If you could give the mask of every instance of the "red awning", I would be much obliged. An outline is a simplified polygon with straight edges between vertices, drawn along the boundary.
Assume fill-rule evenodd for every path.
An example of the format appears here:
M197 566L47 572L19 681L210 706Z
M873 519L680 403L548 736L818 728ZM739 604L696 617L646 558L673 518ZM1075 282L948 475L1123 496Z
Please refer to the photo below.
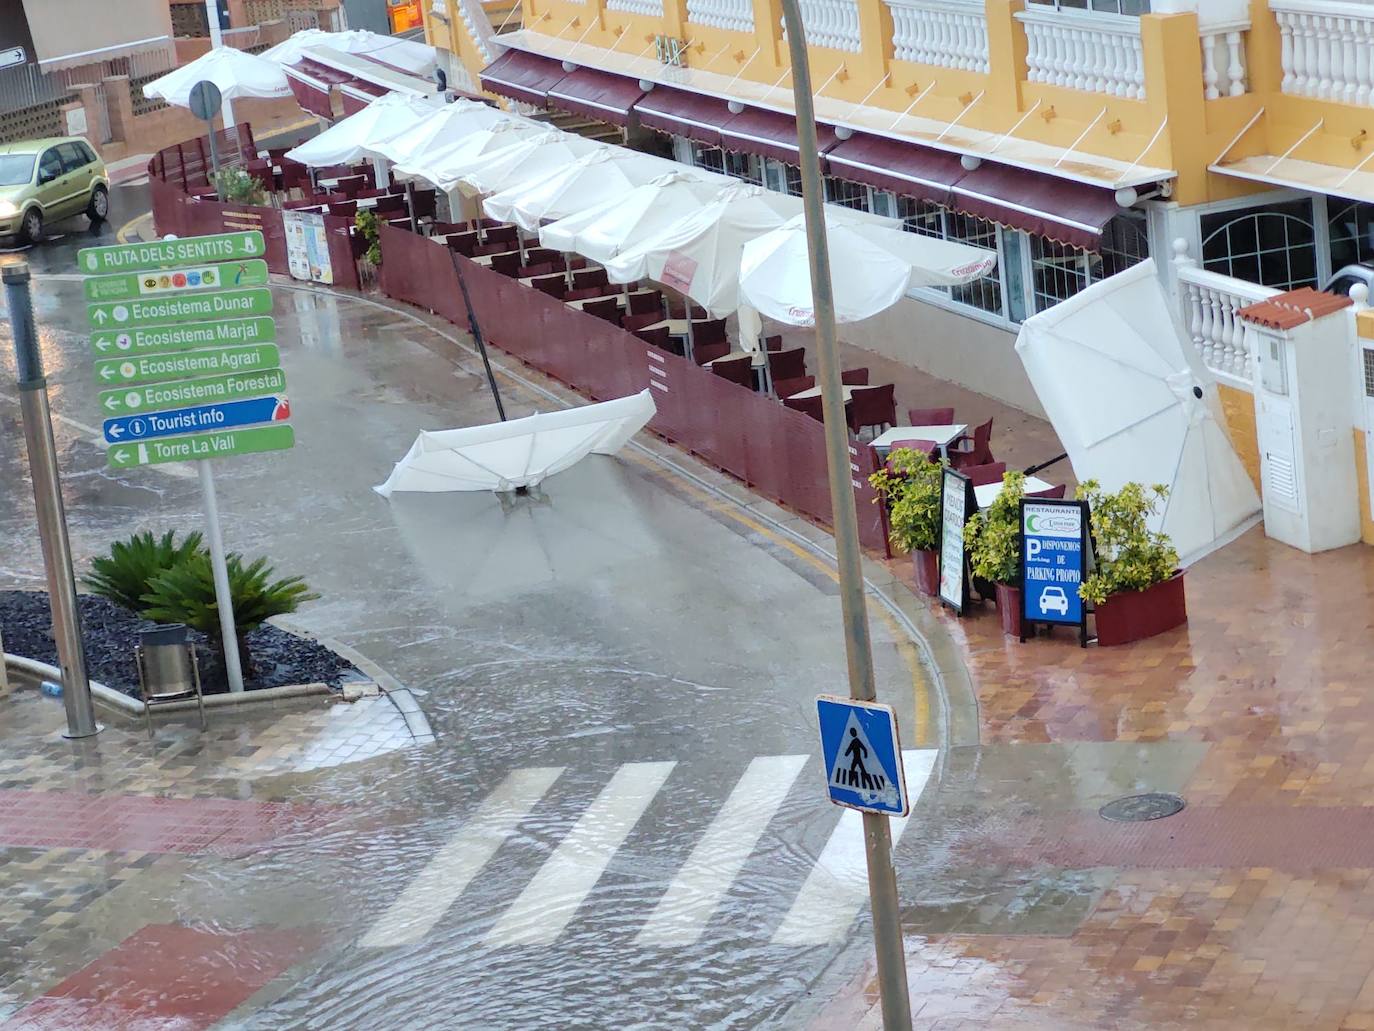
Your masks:
M658 86L635 104L635 112L641 125L660 132L678 135L709 146L721 146L721 128L734 117L729 111L726 102L719 99L662 86Z
M952 186L967 174L956 155L882 137L857 133L842 141L825 154L830 175L901 195L949 206Z
M303 58L288 68L297 70L306 76L329 85L338 85L353 79L353 74L307 58Z
M1112 191L1010 166L984 163L981 167L964 175L954 186L950 205L958 210L1086 250L1095 251L1100 248L1103 228L1121 210Z
M630 112L646 92L639 87L638 80L586 67L580 67L566 75L553 87L548 90L548 101L559 108L597 120L623 126L628 125Z
M282 69L287 77L288 84L298 104L303 110L331 120L334 116L330 96L330 88L328 84L303 74L290 67L286 67Z
M522 51L509 49L479 73L483 88L500 95L542 107L546 104L549 90L560 82L566 75L559 61Z
M383 88L369 81L360 79L352 79L340 85L340 97L345 115L351 115L360 111L386 92Z
M750 108L735 116L721 128L721 146L727 150L756 154L794 165L798 164L799 158L795 120L792 116L762 109ZM820 154L824 155L837 141L832 127L818 124L818 142Z

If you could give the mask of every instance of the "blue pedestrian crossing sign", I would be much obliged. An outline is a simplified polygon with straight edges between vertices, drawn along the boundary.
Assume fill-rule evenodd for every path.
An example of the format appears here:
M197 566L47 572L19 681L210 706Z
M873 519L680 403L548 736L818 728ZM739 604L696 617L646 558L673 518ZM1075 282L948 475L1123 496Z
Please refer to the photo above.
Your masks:
M909 809L895 712L887 705L831 696L821 696L816 699L829 798L833 803L858 810L895 816L907 816Z

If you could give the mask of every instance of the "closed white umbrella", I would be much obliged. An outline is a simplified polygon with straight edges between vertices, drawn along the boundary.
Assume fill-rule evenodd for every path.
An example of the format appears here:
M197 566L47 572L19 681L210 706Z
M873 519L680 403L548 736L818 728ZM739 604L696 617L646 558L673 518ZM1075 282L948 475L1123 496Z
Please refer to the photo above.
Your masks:
M548 130L523 139L507 149L487 153L461 161L446 159L439 184L447 190L456 187L466 195L491 194L524 183L543 180L580 158L607 146L584 137L556 130Z
M547 129L528 122L502 121L474 131L453 143L441 148L432 148L414 158L396 163L394 170L395 175L421 178L451 190L453 183L450 168L461 168L484 154L512 147L522 139L545 134Z
M460 98L435 110L421 122L401 128L395 132L378 140L372 148L376 154L394 162L423 162L429 154L438 152L459 142L475 131L503 122L529 122L521 116L506 112L488 105Z
M996 253L883 226L836 217L826 217L836 321L846 323L864 320L894 305L916 286L958 286L988 275L996 266ZM740 274L741 298L762 314L789 325L815 325L805 220L799 216L777 229L748 242L743 249Z
M341 120L325 131L287 152L286 157L313 167L323 167L353 162L362 158L375 156L372 145L376 141L423 122L438 112L434 101L428 98L411 97L397 93L387 93L354 114Z
M1202 556L1242 527L1261 510L1259 497L1223 429L1216 383L1179 327L1160 283L1153 260L1146 260L1025 321L1015 346L1039 398L1068 455L1077 480L1097 479L1105 490L1114 491L1129 482L1168 485L1171 494L1151 523L1151 529L1168 534L1185 563Z
M537 231L542 221L562 218L601 204L608 200L622 200L626 193L666 172L673 163L660 158L619 147L603 147L580 158L545 179L522 183L492 195L483 203L488 216L516 224L529 231Z
M217 47L196 59L146 84L142 89L146 98L160 99L173 106L189 108L191 91L200 81L211 81L217 86L223 98L230 101L242 98L284 98L292 95L286 75L276 63L231 47Z
M421 42L383 35L364 30L353 30L330 32L318 29L306 29L295 33L286 40L264 51L261 55L264 59L281 64L293 65L307 55L306 51L313 47L326 47L339 52L364 56L409 73L423 77L432 76L436 63L436 50Z

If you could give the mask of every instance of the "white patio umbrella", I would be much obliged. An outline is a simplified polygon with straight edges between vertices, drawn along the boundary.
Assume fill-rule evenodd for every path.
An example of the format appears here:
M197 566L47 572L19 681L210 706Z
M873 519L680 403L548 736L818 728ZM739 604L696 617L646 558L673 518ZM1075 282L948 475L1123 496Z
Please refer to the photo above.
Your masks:
M488 153L512 147L522 139L545 134L548 129L530 122L508 120L494 123L474 131L453 143L441 148L431 148L414 158L399 162L393 169L395 175L425 179L437 185L449 184L444 189L451 189L453 182L449 168L461 168L476 158Z
M456 144L476 130L504 122L529 122L522 116L506 112L488 105L460 98L439 108L418 123L398 129L395 133L381 138L373 145L373 153L394 162L423 162L427 155Z
M189 108L191 91L196 84L206 79L218 87L223 98L231 101L243 98L281 98L292 96L286 75L276 63L231 47L217 47L196 59L143 85L145 98L160 99L173 106Z
M576 160L599 149L604 149L608 145L558 130L547 130L540 134L529 136L510 147L461 161L446 159L439 183L446 191L455 187L468 196L494 193L521 184L544 180Z
M305 56L305 50L314 47L326 47L340 52L364 56L409 73L423 77L432 75L436 62L435 49L421 42L359 30L332 32L316 29L306 29L295 33L284 41L262 52L262 58L281 64L293 65Z
M1094 479L1111 492L1130 482L1168 485L1171 494L1150 528L1168 533L1185 563L1196 560L1243 528L1260 510L1260 499L1224 431L1215 383L1179 326L1150 259L1024 321L1016 346L1034 388L1065 449L1078 481Z
M349 163L363 158L377 156L371 148L374 142L421 123L436 114L438 110L433 99L407 96L399 93L388 93L374 101L358 112L339 121L318 135L287 152L286 157L314 167L322 167Z
M620 200L631 190L663 174L674 164L664 159L620 147L604 147L587 154L546 178L522 183L492 195L483 203L488 216L516 224L529 231L537 231L542 221L562 218L610 200Z
M540 244L566 252L575 252L602 264L608 262L624 249L651 238L681 219L701 208L724 187L737 180L701 169L679 168L602 203L544 226L540 230Z
M963 285L988 274L996 267L996 253L870 223L827 217L827 232L836 322L859 322L891 307L915 287ZM740 273L740 298L762 314L789 325L804 326L815 325L805 219L799 215L781 227L748 242L743 249Z

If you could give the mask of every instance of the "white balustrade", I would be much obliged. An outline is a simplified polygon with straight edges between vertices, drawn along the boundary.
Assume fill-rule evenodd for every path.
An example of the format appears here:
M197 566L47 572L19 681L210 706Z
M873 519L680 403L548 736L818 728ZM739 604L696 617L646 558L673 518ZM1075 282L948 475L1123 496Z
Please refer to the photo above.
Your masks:
M711 27L742 32L753 32L755 27L752 0L687 0L688 21L694 23Z
M986 15L983 0L884 0L892 15L894 59L903 61L987 73L989 68Z
M1270 6L1278 21L1281 34L1282 91L1287 94L1324 99L1362 106L1374 104L1374 7L1367 3L1343 2L1319 2L1315 0L1271 0Z
M502 48L493 49L492 42L495 33L488 14L479 0L457 0L457 12L473 43L485 62L489 63L505 49ZM455 88L461 88L459 83L454 83Z
M1206 99L1216 99L1222 96L1241 96L1249 91L1245 46L1245 34L1249 24L1245 25L1203 29L1201 40Z
M1112 14L1027 9L1014 16L1023 23L1028 43L1028 77L1030 81L1131 99L1142 99L1145 94L1144 66L1139 18Z
M861 49L859 14L856 0L799 0L799 10L802 18L808 45L857 52ZM783 26L783 39L787 38L785 22L781 22Z
M1251 357L1245 344L1244 325L1237 316L1238 311L1252 304L1276 295L1281 291L1202 269L1186 256L1186 244L1181 239L1174 244L1181 320L1204 364L1221 380L1246 389L1251 389L1252 377Z
M623 12L662 19L664 15L663 0L607 0L606 5L607 10Z

